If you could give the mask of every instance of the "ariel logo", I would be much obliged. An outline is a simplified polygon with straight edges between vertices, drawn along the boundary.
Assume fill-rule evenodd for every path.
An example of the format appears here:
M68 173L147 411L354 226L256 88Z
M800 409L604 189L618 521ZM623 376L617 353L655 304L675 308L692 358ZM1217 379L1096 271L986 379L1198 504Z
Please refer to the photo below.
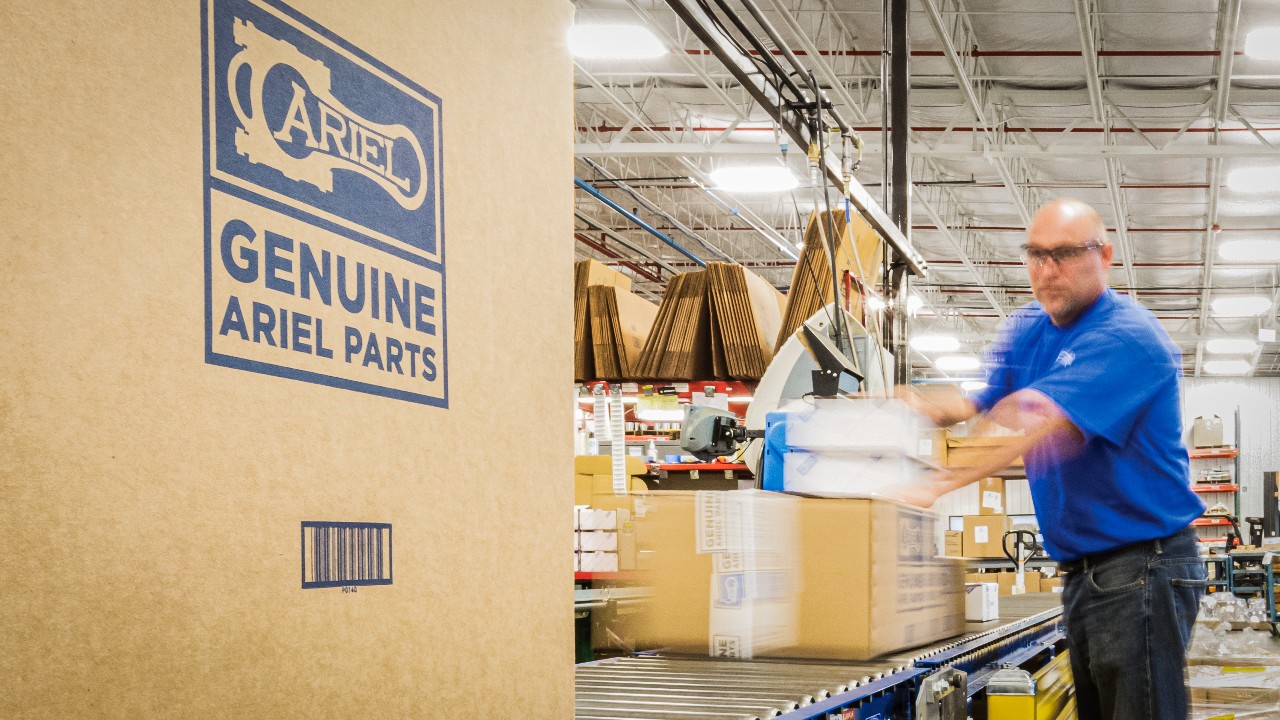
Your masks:
M234 44L241 48L231 60L226 75L231 108L239 122L235 135L236 152L251 162L274 168L290 179L312 185L322 192L332 193L335 172L352 172L372 181L409 212L421 207L429 192L427 162L421 143L405 125L376 123L353 112L332 94L329 68L320 61L302 54L294 45L258 30L253 23L236 19L233 30Z

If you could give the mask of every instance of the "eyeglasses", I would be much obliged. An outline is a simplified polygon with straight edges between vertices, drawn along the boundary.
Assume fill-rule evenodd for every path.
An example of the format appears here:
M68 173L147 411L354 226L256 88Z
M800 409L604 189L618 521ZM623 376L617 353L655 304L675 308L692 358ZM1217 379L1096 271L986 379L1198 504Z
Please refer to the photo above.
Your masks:
M1102 243L1094 241L1075 246L1066 246L1050 249L1038 248L1023 244L1021 248L1021 259L1027 266L1043 266L1051 259L1057 266L1083 256L1087 252L1102 248Z

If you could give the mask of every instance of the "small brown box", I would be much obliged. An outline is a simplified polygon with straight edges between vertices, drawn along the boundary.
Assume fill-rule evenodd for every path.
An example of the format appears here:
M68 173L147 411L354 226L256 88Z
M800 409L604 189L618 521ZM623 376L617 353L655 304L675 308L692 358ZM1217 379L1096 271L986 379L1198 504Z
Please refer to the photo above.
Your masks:
M1006 515L1007 509L1005 479L992 477L980 480L978 484L979 508L979 515Z
M963 531L946 531L944 538L944 555L950 557L963 557Z

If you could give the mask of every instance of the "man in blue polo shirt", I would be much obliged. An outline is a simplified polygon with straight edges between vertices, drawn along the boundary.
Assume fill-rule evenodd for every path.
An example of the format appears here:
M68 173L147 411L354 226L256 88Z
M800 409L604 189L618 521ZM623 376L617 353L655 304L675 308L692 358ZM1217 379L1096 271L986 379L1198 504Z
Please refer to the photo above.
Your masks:
M1183 675L1186 654L1206 577L1191 523L1205 508L1190 488L1187 453L1183 443L1179 393L1180 353L1152 313L1107 287L1113 250L1098 212L1083 202L1064 198L1042 207L1032 219L1023 255L1036 301L1013 313L991 349L988 387L971 399L953 397L944 401L916 396L916 405L942 427L982 414L998 424L1027 431L1012 446L994 452L977 467L937 474L931 480L901 488L898 497L928 507L942 494L997 472L1022 455L1046 550L1067 572L1062 601L1081 720L1181 720L1188 715Z

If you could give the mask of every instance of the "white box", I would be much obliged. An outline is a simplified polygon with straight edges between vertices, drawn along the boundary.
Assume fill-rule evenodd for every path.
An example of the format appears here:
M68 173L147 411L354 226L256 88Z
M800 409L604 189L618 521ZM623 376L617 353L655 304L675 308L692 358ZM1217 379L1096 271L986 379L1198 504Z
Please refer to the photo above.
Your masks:
M933 426L903 401L879 398L835 398L798 401L786 407L786 443L791 449L868 453L894 453L914 457L929 457L932 453L932 437L927 431Z
M580 556L576 551L574 554L574 573L581 571L581 567Z
M783 487L785 491L815 496L834 497L877 497L887 487L917 479L930 468L917 461L897 453L885 455L863 455L827 452L793 451L784 454L784 476Z
M580 530L580 515L581 511L590 507L586 505L574 505L573 524L574 531Z
M618 535L615 531L595 530L593 531L579 531L578 536L579 549L584 552L594 552L605 551L616 552L618 548Z
M618 572L618 554L610 552L592 552L590 553L582 553L580 557L580 566L582 572Z
M578 529L583 531L594 530L617 530L617 511L585 507L580 509L578 513Z
M998 605L999 597L999 587L997 583L965 583L965 621L982 622L999 619Z

